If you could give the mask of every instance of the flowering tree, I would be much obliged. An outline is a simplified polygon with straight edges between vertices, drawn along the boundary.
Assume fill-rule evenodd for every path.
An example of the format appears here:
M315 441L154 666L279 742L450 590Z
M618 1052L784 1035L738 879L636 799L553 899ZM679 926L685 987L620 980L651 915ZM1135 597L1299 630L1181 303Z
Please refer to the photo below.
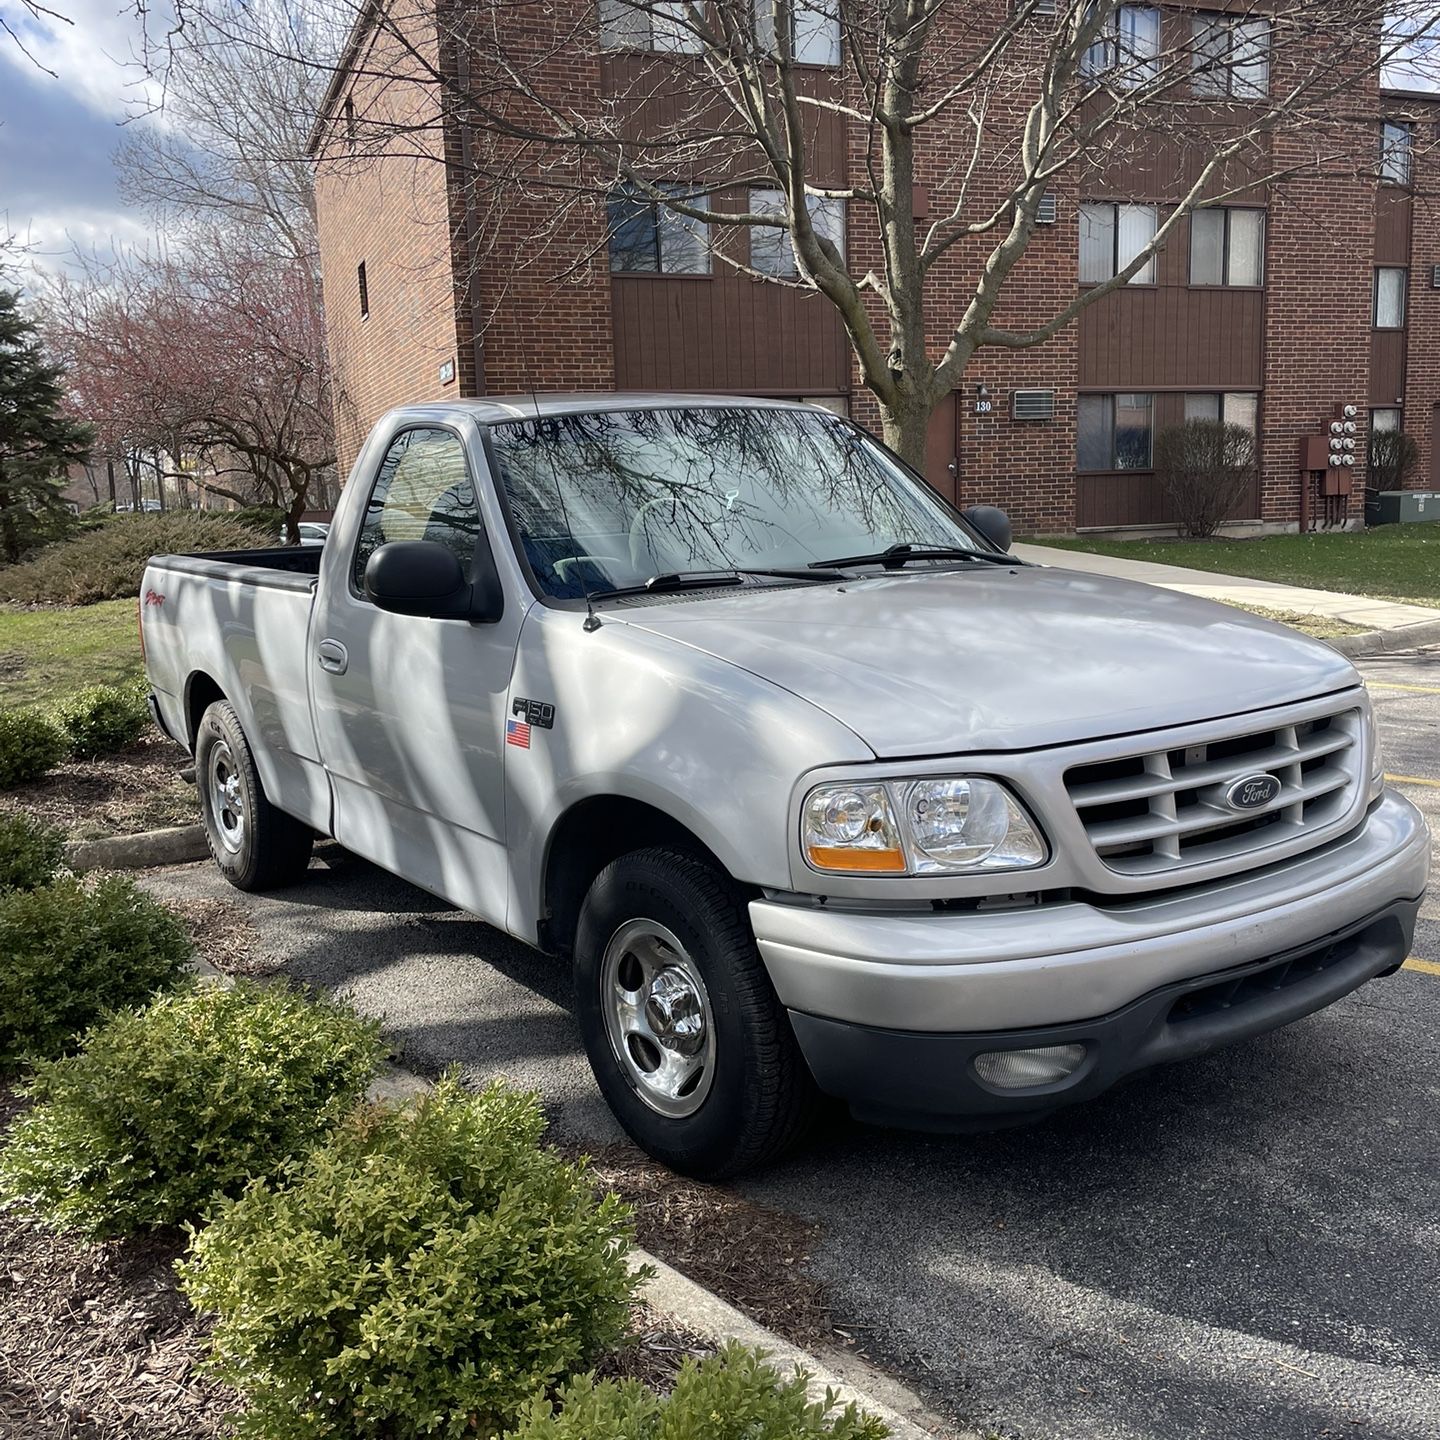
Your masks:
M312 503L317 481L334 463L331 399L323 342L323 314L303 260L245 242L245 235L219 230L181 257L130 257L101 272L54 280L46 302L46 329L70 364L74 407L94 421L106 453L169 455L176 476L181 455L198 456L205 462L207 488L247 504L258 500L284 510L292 539L298 538L298 517Z

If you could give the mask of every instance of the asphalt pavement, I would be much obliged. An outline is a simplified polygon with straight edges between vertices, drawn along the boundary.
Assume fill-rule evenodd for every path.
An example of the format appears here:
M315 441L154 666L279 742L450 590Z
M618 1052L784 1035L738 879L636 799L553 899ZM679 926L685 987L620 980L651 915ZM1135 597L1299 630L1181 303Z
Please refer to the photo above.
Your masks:
M1410 967L1277 1034L1158 1072L1028 1130L943 1139L872 1130L835 1117L799 1155L738 1187L759 1200L820 1222L816 1270L829 1285L837 1318L955 1422L1030 1440L1309 1440L1440 1440L1440 897L1425 907ZM168 896L226 898L244 907L264 950L298 978L347 991L361 1008L383 1016L406 1059L422 1070L457 1063L474 1082L500 1075L543 1092L559 1132L599 1145L621 1137L593 1085L567 1005L569 977L553 964L440 902L327 844L304 886L265 898L230 891L207 864L151 873L145 883ZM1440 651L1360 663L1377 703L1388 772L1440 830Z

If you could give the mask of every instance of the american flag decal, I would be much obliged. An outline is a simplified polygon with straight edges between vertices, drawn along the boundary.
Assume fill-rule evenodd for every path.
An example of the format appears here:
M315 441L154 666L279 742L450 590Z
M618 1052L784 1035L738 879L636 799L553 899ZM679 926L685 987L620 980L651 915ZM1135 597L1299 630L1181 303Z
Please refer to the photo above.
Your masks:
M531 727L527 722L513 720L507 720L506 729L506 744L525 749L530 748L530 741Z

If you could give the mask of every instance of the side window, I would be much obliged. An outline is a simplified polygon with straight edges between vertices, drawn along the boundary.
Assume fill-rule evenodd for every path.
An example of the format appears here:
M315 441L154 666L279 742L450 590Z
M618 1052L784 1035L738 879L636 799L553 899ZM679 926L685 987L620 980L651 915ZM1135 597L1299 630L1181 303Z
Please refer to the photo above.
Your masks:
M436 541L454 550L468 579L473 578L474 553L481 526L476 497L460 439L450 431L419 427L399 433L385 455L369 499L352 567L353 586L363 595L365 569L371 555L383 544L406 540Z

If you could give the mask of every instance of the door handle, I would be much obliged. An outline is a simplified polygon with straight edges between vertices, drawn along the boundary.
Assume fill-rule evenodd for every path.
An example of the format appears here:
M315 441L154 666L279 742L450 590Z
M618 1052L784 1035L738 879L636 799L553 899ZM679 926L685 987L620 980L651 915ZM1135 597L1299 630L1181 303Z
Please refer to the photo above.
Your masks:
M317 649L319 665L324 670L333 674L344 674L348 666L348 652L343 644L332 639L322 639L319 643Z

